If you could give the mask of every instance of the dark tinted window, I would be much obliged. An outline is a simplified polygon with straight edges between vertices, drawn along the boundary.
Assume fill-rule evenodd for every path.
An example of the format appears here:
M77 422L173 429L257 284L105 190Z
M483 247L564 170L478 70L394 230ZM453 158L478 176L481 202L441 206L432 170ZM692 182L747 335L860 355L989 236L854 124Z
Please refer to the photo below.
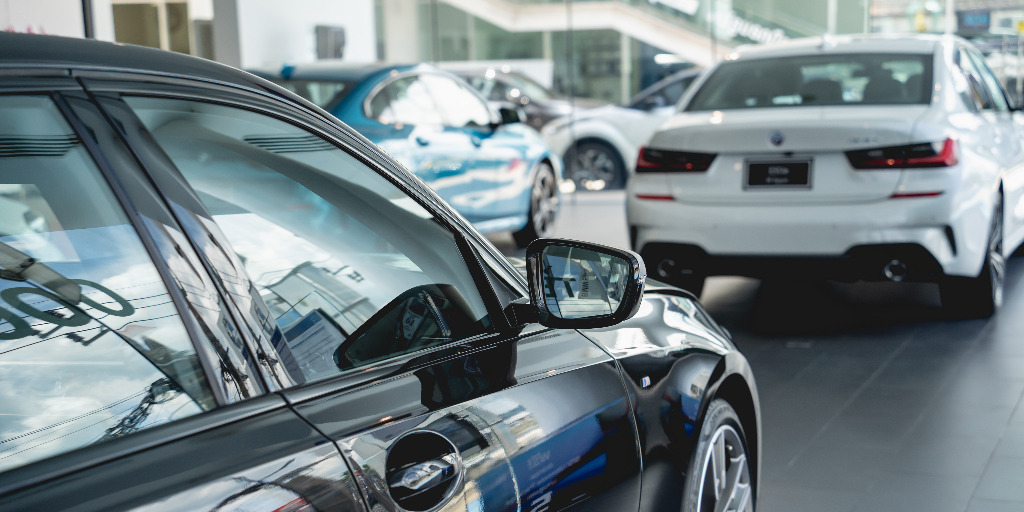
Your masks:
M6 273L0 285L0 471L83 446L121 436L215 407L214 398L192 344L163 281L132 225L80 142L48 97L0 97L0 204L0 265ZM233 379L232 386L248 386L253 380Z
M828 54L819 55L730 61L722 64L701 87L686 107L687 111L779 107L837 105L924 104L931 101L932 69L932 54Z

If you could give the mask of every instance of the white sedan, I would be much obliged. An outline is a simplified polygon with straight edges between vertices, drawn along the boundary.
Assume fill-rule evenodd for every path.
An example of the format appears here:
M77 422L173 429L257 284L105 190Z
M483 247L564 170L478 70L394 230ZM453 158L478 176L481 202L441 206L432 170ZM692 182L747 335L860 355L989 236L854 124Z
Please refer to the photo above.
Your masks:
M637 93L626 106L609 105L577 110L575 115L569 115L549 121L541 130L542 137L555 152L563 156L565 164L565 175L575 180L582 188L589 189L622 188L630 175L640 147L655 131L660 124L672 115L676 103L702 70L698 68L691 68L668 76Z
M1006 257L1024 240L1024 152L1024 122L980 54L965 40L952 36L848 37L811 39L738 50L697 81L681 102L680 111L662 125L640 153L627 193L627 214L632 244L643 255L652 276L700 292L707 275L819 277L840 280L930 281L939 283L942 303L950 314L962 317L988 317L1001 305Z

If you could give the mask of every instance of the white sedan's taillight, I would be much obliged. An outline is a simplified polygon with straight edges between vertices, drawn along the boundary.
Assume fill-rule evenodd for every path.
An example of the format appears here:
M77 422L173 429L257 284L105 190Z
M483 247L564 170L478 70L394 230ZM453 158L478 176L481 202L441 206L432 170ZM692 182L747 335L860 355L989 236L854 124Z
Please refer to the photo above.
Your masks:
M850 151L845 153L851 165L856 169L926 168L945 167L956 165L958 161L958 150L956 140L947 137L944 141L919 143L914 144Z
M669 173L706 172L717 155L709 153L687 152L663 150L641 147L638 157L636 168L636 173L664 172Z

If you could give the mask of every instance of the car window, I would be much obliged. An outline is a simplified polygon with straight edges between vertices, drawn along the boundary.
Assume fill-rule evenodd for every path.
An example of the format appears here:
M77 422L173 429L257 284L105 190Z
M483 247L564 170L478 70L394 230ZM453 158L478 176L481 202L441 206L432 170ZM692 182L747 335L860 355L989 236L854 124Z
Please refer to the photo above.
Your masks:
M628 106L634 108L645 110L651 110L660 107L674 105L679 101L686 89L690 86L697 76L696 74L678 80L670 82L659 88L633 100Z
M967 52L963 47L957 50L957 57L956 62L966 78L969 88L969 94L967 100L972 107L980 111L992 110L996 107L989 90L984 84L984 79Z
M1002 87L999 81L995 76L982 57L973 51L967 51L971 61L981 78L985 88L992 102L993 109L1004 113L1009 112L1009 106Z
M484 303L451 233L417 202L360 161L316 135L271 117L225 106L171 99L127 98L128 102L204 203L234 248L285 337L278 350L296 382L314 381L381 360L486 332L491 325Z
M465 127L479 127L488 126L491 121L490 110L484 102L466 86L447 76L432 74L422 75L421 80L427 84L448 126L460 128Z
M545 87L528 76L517 72L511 72L506 75L510 81L514 83L513 87L519 90L522 96L526 96L535 101L542 101L555 99L555 95Z
M416 125L425 124L442 125L444 121L426 85L419 77L409 76L392 81L374 94L369 103L369 117L375 119L384 124L401 124Z
M1 471L80 447L112 439L213 408L217 404L191 340L158 271L130 221L80 141L48 97L0 97L0 213L0 467ZM243 379L236 379L235 385L247 386Z
M506 101L505 93L501 86L500 88L496 81L482 76L470 76L462 76L467 82L483 96L489 100L496 101Z
M779 107L841 105L925 104L932 100L927 84L932 84L932 54L829 54L745 60L741 59L721 64L703 84L686 107L687 111Z

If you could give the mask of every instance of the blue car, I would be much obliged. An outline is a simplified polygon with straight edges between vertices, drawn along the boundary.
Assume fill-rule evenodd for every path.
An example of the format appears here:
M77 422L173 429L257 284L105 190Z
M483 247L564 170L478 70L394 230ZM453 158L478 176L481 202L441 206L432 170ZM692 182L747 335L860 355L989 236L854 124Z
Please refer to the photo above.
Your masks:
M551 235L559 207L559 183L562 173L562 160L545 144L536 131L525 124L511 110L495 112L481 96L460 78L429 65L354 64L335 61L321 61L302 65L285 65L280 71L256 73L317 104L374 142L425 182L481 232L510 231L519 246L524 247L535 239Z

